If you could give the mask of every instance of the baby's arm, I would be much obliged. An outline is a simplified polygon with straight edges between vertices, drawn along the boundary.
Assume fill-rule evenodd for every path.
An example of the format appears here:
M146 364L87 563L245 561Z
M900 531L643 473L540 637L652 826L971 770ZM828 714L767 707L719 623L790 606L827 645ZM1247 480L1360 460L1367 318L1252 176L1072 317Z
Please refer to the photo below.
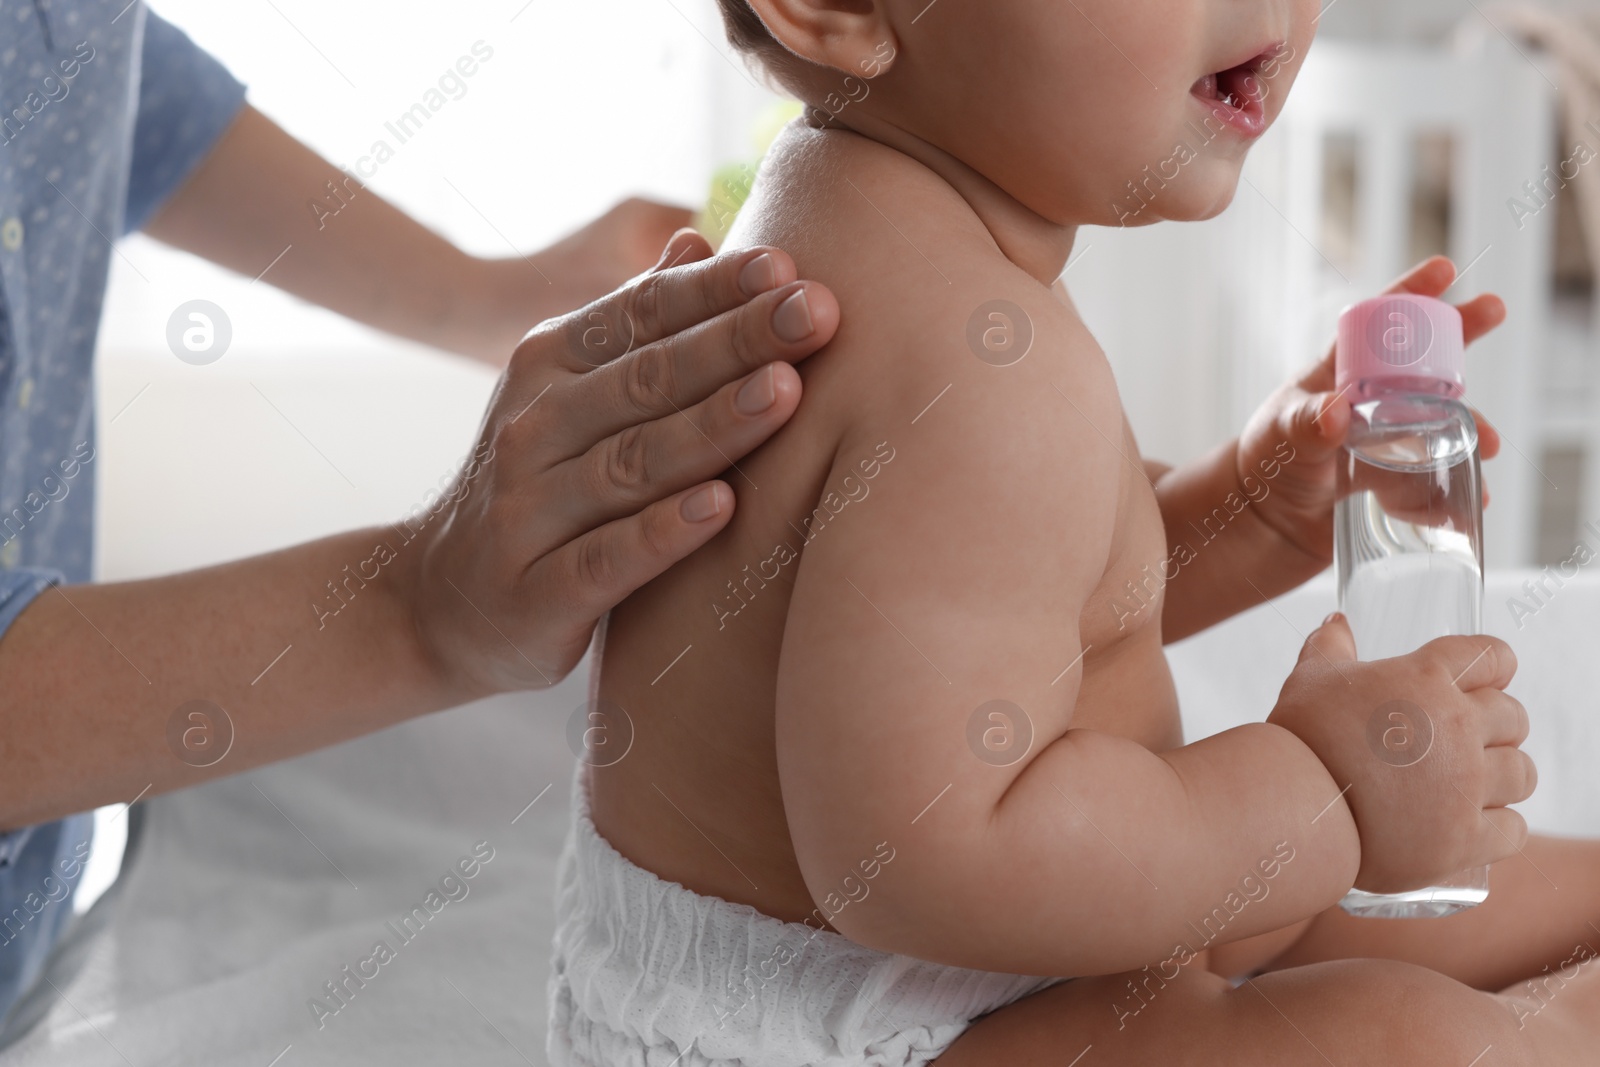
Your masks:
M1113 731L1170 737L1171 683L1155 642L1133 638L1090 651L1079 634L1080 617L1111 561L1135 574L1141 559L1128 553L1127 532L1161 521L1127 478L1136 463L1105 362L1067 311L1040 301L1026 306L1038 335L1024 362L1000 369L940 346L940 310L929 311L925 336L902 338L919 356L850 384L862 410L842 437L826 486L839 513L814 533L801 558L786 625L777 686L777 757L792 843L809 890L835 928L863 944L945 963L1021 974L1107 974L1172 957L1175 946L1227 942L1285 926L1329 907L1352 886L1387 892L1506 855L1527 830L1504 805L1526 798L1531 772L1516 746L1526 734L1525 713L1501 692L1515 662L1491 639L1452 638L1407 658L1357 665L1349 652L1307 650L1271 720L1158 753ZM1434 757L1402 772L1374 757L1364 738L1372 710L1402 694L1427 704L1434 719ZM1034 737L1025 757L1005 768L980 760L969 740L974 711L993 699L1024 709ZM892 451L862 495L860 461Z
M1285 493L1300 493L1299 478L1283 478L1288 465L1314 459L1301 435L1283 435L1251 461L1242 461L1237 438L1184 466L1171 469L1152 464L1150 474L1169 544L1162 637L1169 643L1191 635L1302 584L1328 567L1331 556L1323 554L1321 545L1309 550L1263 518L1263 504L1278 508ZM1331 508L1333 485L1329 476L1325 508ZM1331 520L1329 516L1329 544L1324 547L1331 553Z
M870 494L832 519L805 548L789 610L776 697L778 759L794 847L815 900L869 894L832 915L835 928L864 944L958 965L1029 974L1104 974L1165 957L1179 941L1196 942L1193 927L1277 854L1270 892L1228 922L1227 940L1281 927L1333 904L1350 886L1360 861L1354 823L1331 776L1309 749L1284 728L1258 723L1162 755L1109 733L1071 727L1080 700L1132 719L1150 715L1139 703L1172 698L1148 676L1165 664L1114 662L1153 649L1110 649L1086 692L1081 683L1079 616L1106 567L1126 469L1111 440L1123 432L1114 390L1097 352L1048 348L1075 330L1064 311L1029 305L1038 333L1035 352L1012 368L931 356L927 383L953 382L947 395L925 414L874 389L869 416L841 443L827 486L833 489L885 440L896 457L872 481ZM983 763L967 744L973 710L998 698L1025 708L1035 735L1031 757L1007 768Z

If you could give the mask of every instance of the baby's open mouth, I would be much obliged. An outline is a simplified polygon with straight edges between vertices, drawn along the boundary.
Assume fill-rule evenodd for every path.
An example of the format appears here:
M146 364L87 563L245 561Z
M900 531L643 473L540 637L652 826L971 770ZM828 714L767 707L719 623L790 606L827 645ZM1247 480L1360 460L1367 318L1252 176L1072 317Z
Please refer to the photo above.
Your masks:
M1193 85L1191 92L1214 116L1253 138L1263 132L1267 126L1265 103L1267 88L1262 70L1275 53L1269 50L1233 67L1203 76Z

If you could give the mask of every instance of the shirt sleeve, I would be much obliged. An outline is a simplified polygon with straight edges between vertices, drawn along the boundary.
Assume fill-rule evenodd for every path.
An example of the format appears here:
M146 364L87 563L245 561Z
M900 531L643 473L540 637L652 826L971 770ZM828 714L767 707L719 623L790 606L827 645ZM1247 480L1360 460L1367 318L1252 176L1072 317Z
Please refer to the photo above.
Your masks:
M53 585L64 584L64 577L60 572L44 569L18 569L14 570L0 570L0 640L19 615L39 595ZM12 831L0 831L0 867L7 867L21 851L33 831L32 826Z
M123 232L140 230L191 173L233 121L244 103L245 87L220 62L199 47L182 31L152 12L147 12L143 38L139 95Z

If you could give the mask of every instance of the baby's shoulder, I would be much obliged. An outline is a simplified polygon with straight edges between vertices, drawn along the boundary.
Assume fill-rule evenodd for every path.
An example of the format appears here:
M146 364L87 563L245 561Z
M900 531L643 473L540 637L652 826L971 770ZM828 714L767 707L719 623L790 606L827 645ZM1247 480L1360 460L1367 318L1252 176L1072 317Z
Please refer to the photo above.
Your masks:
M855 426L916 418L948 392L986 391L1001 405L1022 406L1061 400L1047 386L1051 367L1104 365L1104 358L1069 302L1007 259L967 202L933 172L903 154L853 134L792 128L780 137L759 176L734 235L740 244L766 243L781 246L795 258L801 276L826 283L841 305L841 322L833 341L803 366L808 406L828 411L843 436ZM986 418L988 405L962 407L967 419ZM1078 389L1070 372L1055 383L1071 393Z

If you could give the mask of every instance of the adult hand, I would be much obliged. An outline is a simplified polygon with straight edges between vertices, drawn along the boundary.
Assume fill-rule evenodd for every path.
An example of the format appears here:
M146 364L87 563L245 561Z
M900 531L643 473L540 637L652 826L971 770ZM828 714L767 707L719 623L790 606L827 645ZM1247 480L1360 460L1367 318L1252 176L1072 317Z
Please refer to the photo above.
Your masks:
M412 595L416 630L435 667L460 691L475 695L553 685L572 669L588 646L596 623L615 604L708 541L728 524L735 506L731 486L713 477L768 438L790 417L800 400L801 380L792 365L827 343L838 325L839 307L820 283L797 281L795 263L780 249L762 246L714 256L704 237L686 229L674 235L656 266L621 289L577 311L540 324L520 343L493 396L472 462L459 474L437 521L430 522Z
M473 258L458 274L453 293L450 336L439 342L451 350L466 353L498 369L504 367L513 348L532 322L558 316L600 298L652 266L661 248L680 229L691 225L692 213L686 208L634 196L618 203L599 216L545 248L523 256L488 259Z

